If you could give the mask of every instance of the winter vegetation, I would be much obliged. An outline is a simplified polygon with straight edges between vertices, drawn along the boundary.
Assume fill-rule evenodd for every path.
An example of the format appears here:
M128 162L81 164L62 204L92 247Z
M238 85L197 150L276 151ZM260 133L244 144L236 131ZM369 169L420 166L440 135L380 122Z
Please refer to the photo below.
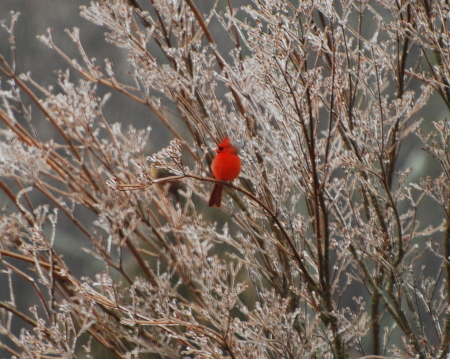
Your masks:
M0 186L2 199L0 221L0 356L7 358L384 358L450 358L450 125L445 117L450 107L450 5L445 0L391 1L254 0L244 3L238 0L207 1L191 0L98 0L80 8L81 17L96 25L113 50L126 55L126 64L113 63L111 54L95 59L80 39L84 28L67 29L66 43L55 42L53 34L64 29L52 29L37 38L66 65L47 74L57 80L57 86L42 85L30 73L17 71L21 58L16 52L15 33L21 26L19 13L1 14L0 40L10 44L10 51L0 54ZM226 184L221 208L209 208L207 203L214 180L210 168L216 146L228 135L239 151L243 169L238 179ZM141 107L172 136L162 148L149 150L161 131L146 123L139 128L108 116L118 98L127 109ZM70 45L77 55L66 52Z

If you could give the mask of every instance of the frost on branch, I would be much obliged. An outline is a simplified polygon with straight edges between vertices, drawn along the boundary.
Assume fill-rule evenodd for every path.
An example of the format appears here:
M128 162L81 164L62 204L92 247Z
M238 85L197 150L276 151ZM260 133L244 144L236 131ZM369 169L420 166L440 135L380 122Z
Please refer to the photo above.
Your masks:
M182 163L181 154L181 140L175 139L171 141L169 146L161 150L157 153L147 157L147 161L149 161L152 167L159 168L167 169L175 174L184 174L185 169Z

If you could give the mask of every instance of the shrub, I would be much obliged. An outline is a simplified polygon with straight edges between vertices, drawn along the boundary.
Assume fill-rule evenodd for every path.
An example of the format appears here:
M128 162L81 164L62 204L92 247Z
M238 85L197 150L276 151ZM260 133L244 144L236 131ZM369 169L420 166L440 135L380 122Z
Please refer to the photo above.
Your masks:
M106 29L105 40L127 53L128 69L117 74L111 60L95 61L80 40L79 28L67 32L79 52L78 60L67 55L53 39L51 31L39 38L68 63L70 70L58 71L58 89L44 88L28 74L18 74L13 30L18 14L3 22L3 33L10 37L12 54L0 56L1 92L1 189L10 200L0 220L2 282L0 348L12 357L95 357L104 349L117 357L194 358L322 358L372 355L411 358L449 357L450 319L448 311L450 287L449 123L443 119L423 118L430 96L439 96L443 109L450 107L448 7L442 1L334 1L255 0L244 6L232 1L205 4L206 10L193 0L153 0L144 8L135 0L96 1L81 9L81 16ZM240 151L244 166L239 180L227 184L221 209L206 207L213 179L209 170L215 147L227 134ZM164 148L149 155L148 146L161 132L113 123L105 114L112 97L125 99L129 106L143 106L171 133L172 139ZM18 297L26 293L31 309L19 305ZM417 157L435 165L421 169ZM80 265L88 266L87 275L81 274Z

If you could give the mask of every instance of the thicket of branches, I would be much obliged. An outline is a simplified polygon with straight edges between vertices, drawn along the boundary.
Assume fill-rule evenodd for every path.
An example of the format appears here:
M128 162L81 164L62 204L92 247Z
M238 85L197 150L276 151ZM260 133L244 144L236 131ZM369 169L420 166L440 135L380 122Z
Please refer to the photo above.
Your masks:
M105 40L128 53L128 72L116 74L114 64L86 53L76 28L67 32L80 54L77 60L66 55L49 33L39 38L69 64L58 73L58 88L44 88L27 74L18 74L13 30L18 14L3 20L1 38L11 41L11 52L0 56L1 98L0 187L8 199L0 219L1 290L0 303L0 347L5 355L19 358L96 357L103 349L120 358L341 358L373 355L406 358L450 358L450 192L449 123L443 118L420 118L420 113L432 94L439 94L444 111L450 107L449 24L450 8L446 1L320 1L254 0L247 7L232 0L209 4L206 14L195 0L151 1L100 0L81 10L82 17L106 29ZM104 109L111 105L111 98L126 97L129 106L144 106L170 130L174 138L163 150L146 156L145 148L158 131L126 129L104 116ZM209 168L215 147L227 134L240 151L244 166L240 178L228 186L221 209L209 209L206 205L213 180ZM75 264L57 245L64 241L59 223L70 221L81 244L76 248L104 266L93 267L89 276L81 277ZM420 177L408 153L420 152L440 170ZM51 140L43 139L41 118L56 133ZM26 295L33 304L21 309L16 297ZM101 98L99 90L110 92Z

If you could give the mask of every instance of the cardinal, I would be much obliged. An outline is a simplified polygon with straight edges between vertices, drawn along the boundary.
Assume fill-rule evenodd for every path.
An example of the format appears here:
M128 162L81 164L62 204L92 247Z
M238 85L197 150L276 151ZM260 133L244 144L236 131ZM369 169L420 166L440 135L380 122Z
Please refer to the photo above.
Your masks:
M238 177L241 170L241 160L238 154L237 148L232 145L227 136L219 145L215 150L217 154L212 163L212 173L215 179L225 181L231 181ZM223 185L219 183L215 183L209 200L209 207L220 207L222 198L223 189Z

